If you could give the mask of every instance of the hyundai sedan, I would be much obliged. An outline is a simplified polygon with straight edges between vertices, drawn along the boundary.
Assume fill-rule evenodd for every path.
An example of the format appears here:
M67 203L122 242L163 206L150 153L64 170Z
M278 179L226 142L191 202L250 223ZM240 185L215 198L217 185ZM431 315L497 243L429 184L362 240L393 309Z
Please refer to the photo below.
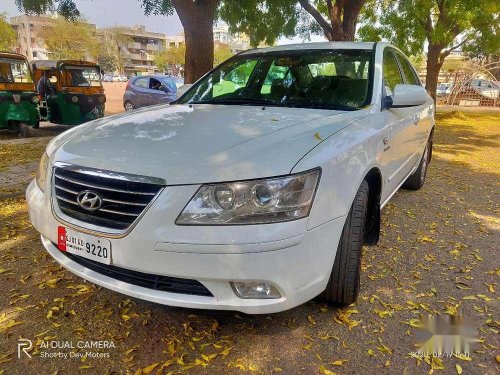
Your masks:
M329 42L254 49L236 55L202 77L178 99L169 105L151 107L100 119L72 129L53 139L48 145L34 180L27 189L30 219L48 253L65 268L86 280L126 295L171 306L242 311L246 313L270 313L289 309L314 298L339 305L354 303L360 290L361 247L378 243L381 210L400 187L417 190L423 186L432 151L434 103L421 84L415 69L398 49L386 43Z

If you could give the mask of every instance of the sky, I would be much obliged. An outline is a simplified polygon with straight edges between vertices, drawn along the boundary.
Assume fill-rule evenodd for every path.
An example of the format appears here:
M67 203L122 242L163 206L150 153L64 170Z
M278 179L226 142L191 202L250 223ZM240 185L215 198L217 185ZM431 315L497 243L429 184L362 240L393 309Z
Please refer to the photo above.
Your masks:
M159 32L169 35L179 35L182 31L182 26L176 14L170 17L160 16L155 16L145 17L139 1L135 0L74 0L78 8L83 15L87 18L88 22L95 24L99 27L120 25L122 26L145 25L148 31ZM5 12L11 17L20 14L15 4L15 0L0 0L0 13Z
M97 25L97 27L112 26L118 25L122 26L145 25L148 31L159 32L169 35L179 35L182 31L182 26L178 17L175 13L171 16L167 17L163 16L145 16L138 0L75 0L77 6L80 11L89 22ZM15 4L15 0L0 0L0 13L6 12L9 18L20 14ZM301 39L297 38L288 39L286 38L281 38L277 44L301 43ZM324 37L318 36L313 36L310 41L325 41Z

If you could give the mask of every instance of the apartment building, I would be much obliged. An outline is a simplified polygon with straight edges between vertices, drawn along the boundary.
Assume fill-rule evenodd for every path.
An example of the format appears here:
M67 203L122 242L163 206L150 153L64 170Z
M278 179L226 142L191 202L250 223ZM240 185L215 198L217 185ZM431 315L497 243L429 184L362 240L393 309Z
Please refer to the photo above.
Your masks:
M42 40L37 37L39 30L50 25L53 21L53 18L49 17L42 17L23 15L21 16L11 17L10 22L17 34L17 44L15 48L15 52L25 55L30 60L41 60L50 58L48 53Z
M170 36L160 33L148 31L144 25L138 25L129 27L121 26L102 28L91 25L96 31L97 36L102 42L111 47L112 42L118 45L118 52L124 67L122 74L133 75L161 73L154 63L154 58L156 54L174 47L178 47L185 43L184 35ZM50 53L46 48L42 39L38 37L39 30L52 24L57 16L51 17L22 15L10 18L11 24L17 33L18 41L15 51L24 55L30 60L42 60L51 58ZM214 25L214 42L228 44L232 53L237 53L250 48L249 38L243 34L231 34L227 25L223 23Z
M97 30L97 35L104 43L109 42L110 38L114 38L119 45L119 52L123 61L125 75L153 74L158 72L157 68L154 64L154 55L165 50L167 43L179 43L175 37L167 37L165 34L147 31L144 25L137 25L130 27L125 27L119 26L111 28L103 28Z
M14 50L18 53L25 55L30 61L35 60L44 60L53 58L47 49L43 41L39 36L40 30L50 26L57 18L57 16L50 17L46 16L36 16L22 15L10 18L10 22L17 34L17 44ZM91 28L96 29L95 24L89 24Z

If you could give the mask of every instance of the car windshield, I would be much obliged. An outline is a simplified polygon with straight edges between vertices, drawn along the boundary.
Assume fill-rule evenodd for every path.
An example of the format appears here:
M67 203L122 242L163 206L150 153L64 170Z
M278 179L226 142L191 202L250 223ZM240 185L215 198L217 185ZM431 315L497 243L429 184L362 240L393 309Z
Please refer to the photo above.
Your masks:
M100 73L98 67L88 66L78 66L64 65L62 69L64 74L65 80L64 78L63 86L72 87L80 87L101 86L101 78Z
M203 78L182 96L176 103L194 103L248 105L258 105L288 107L336 109L354 110L369 104L371 97L369 93L372 50L309 50L303 51L269 52L239 55L227 61Z
M27 83L32 84L33 80L27 63L25 60L12 58L0 58L0 84L5 83Z

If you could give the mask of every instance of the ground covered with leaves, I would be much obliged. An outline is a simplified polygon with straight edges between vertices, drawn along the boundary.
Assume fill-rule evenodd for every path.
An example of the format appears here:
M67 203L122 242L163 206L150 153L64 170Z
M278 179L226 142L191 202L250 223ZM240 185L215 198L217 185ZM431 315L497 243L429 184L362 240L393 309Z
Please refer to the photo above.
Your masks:
M361 294L358 303L342 309L324 305L313 301L286 312L271 315L251 316L233 312L202 311L167 307L129 298L86 282L58 266L44 250L37 234L29 224L24 196L24 188L34 174L36 163L50 137L27 140L0 140L0 357L0 373L26 374L31 373L89 374L128 373L137 374L200 373L223 374L227 373L342 374L387 373L498 374L500 370L499 310L500 264L498 253L500 245L499 190L500 158L500 118L498 114L453 112L438 114L433 158L425 185L419 192L399 191L383 211L382 235L379 246L364 248ZM478 326L478 342L470 357L462 356L421 358L414 355L419 317L429 315L469 316ZM85 348L63 349L58 351L77 353L71 358L40 358L44 343L53 340L61 343L96 340L113 341L115 348L97 350L104 355L91 357ZM17 359L18 338L32 339L31 360L24 354Z

